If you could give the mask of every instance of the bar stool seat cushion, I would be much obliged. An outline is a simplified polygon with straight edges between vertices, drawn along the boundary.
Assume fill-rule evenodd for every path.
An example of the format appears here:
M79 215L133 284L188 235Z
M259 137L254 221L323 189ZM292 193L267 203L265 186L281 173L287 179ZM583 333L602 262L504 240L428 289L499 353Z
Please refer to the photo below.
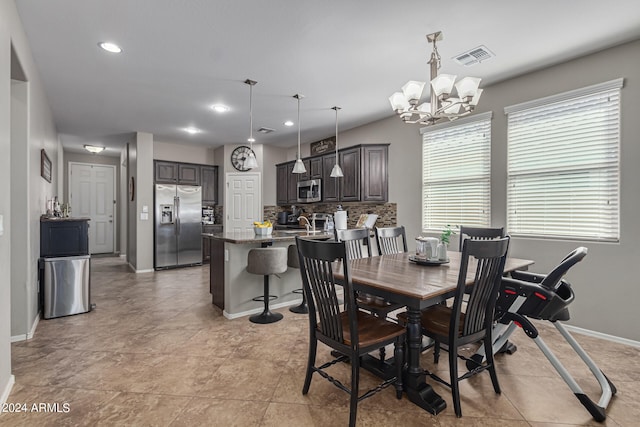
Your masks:
M275 247L277 248L254 248L248 251L248 257L247 272L258 275L280 274L287 271L287 248Z
M287 266L293 268L299 269L300 268L299 259L297 248L298 247L294 244L288 246L287 261Z

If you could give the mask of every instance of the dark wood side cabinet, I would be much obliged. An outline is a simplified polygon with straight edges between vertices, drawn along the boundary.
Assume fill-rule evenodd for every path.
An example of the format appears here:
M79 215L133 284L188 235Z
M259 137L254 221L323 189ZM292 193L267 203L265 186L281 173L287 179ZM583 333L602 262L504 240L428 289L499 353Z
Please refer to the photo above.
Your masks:
M224 311L224 242L220 240L207 239L210 246L210 252L211 256L210 261L210 292L212 295L212 303Z
M89 218L67 218L61 219L58 218L54 219L41 219L40 226L40 257L61 257L85 255L89 255L88 231L89 223Z
M293 169L296 162L292 162L287 164L287 178L288 176L287 194L288 204L293 204L297 203L297 199L298 193L297 188L298 178L298 174L293 174Z
M200 183L202 187L202 201L203 205L216 205L218 201L218 166L204 166L200 166Z

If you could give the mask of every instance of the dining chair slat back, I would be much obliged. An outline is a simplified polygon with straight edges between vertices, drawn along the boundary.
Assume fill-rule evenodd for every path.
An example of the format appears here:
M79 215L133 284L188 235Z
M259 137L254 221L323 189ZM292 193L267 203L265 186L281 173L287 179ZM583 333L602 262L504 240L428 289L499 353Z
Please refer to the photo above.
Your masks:
M470 227L464 226L460 226L459 241L459 251L462 252L462 247L465 239L480 240L490 240L505 237L504 227L492 228Z
M372 256L370 233L368 228L357 228L355 229L349 229L341 230L335 229L335 240L338 242L344 242L346 249L348 259L358 259Z
M317 372L337 387L350 394L350 426L355 427L357 406L360 400L373 395L392 384L396 387L396 397L400 400L402 393L402 368L404 364L404 345L406 329L396 324L357 309L349 269L349 262L345 242L321 241L296 237L303 288L306 295L309 307L310 340L306 374L302 394L308 394L313 373ZM395 375L360 396L358 395L360 358L373 350L394 343ZM347 387L327 373L325 370L337 363L348 361L351 365L351 388ZM315 365L318 340L339 352L339 357L320 366ZM337 297L337 287L343 287L346 310L341 312L341 305ZM334 268L342 268L343 279L337 283L334 274Z
M400 253L409 251L408 250L405 230L404 226L395 227L375 228L375 235L379 253L381 255L386 255Z
M422 312L422 332L435 340L434 351L434 362L438 362L441 342L446 344L449 350L449 363L450 383L446 382L432 373L433 378L451 387L455 413L458 417L462 416L458 382L484 370L489 370L495 393L501 393L494 364L492 346L492 332L495 308L499 293L509 244L509 236L492 240L464 240L459 273L453 304L450 308L444 305L435 305ZM458 378L457 357L469 361L473 360L458 355L458 348L482 340L487 356L486 366L475 363L476 367ZM466 311L462 312L465 293L468 289L467 276L471 262L475 264L475 273L469 300L466 304Z

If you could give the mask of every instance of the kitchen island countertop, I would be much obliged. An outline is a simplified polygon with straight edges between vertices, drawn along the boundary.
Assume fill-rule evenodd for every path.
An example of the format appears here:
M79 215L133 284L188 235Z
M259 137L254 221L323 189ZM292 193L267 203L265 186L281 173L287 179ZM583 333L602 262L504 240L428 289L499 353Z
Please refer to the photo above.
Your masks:
M274 230L271 234L263 236L256 236L253 230L239 231L228 231L209 233L202 233L203 237L224 242L237 244L279 242L292 241L298 236L308 238L325 240L333 237L333 234L328 234L323 231L315 232L308 232L305 230L290 229L292 230Z

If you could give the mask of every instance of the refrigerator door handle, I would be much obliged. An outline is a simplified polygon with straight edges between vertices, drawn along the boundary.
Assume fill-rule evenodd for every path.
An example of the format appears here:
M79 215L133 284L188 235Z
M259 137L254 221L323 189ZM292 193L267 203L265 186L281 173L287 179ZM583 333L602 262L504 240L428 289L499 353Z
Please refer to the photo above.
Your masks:
M176 212L175 217L176 215L176 222L175 220L176 226L176 235L179 235L181 226L180 221L180 197L176 196L174 198L174 203Z

